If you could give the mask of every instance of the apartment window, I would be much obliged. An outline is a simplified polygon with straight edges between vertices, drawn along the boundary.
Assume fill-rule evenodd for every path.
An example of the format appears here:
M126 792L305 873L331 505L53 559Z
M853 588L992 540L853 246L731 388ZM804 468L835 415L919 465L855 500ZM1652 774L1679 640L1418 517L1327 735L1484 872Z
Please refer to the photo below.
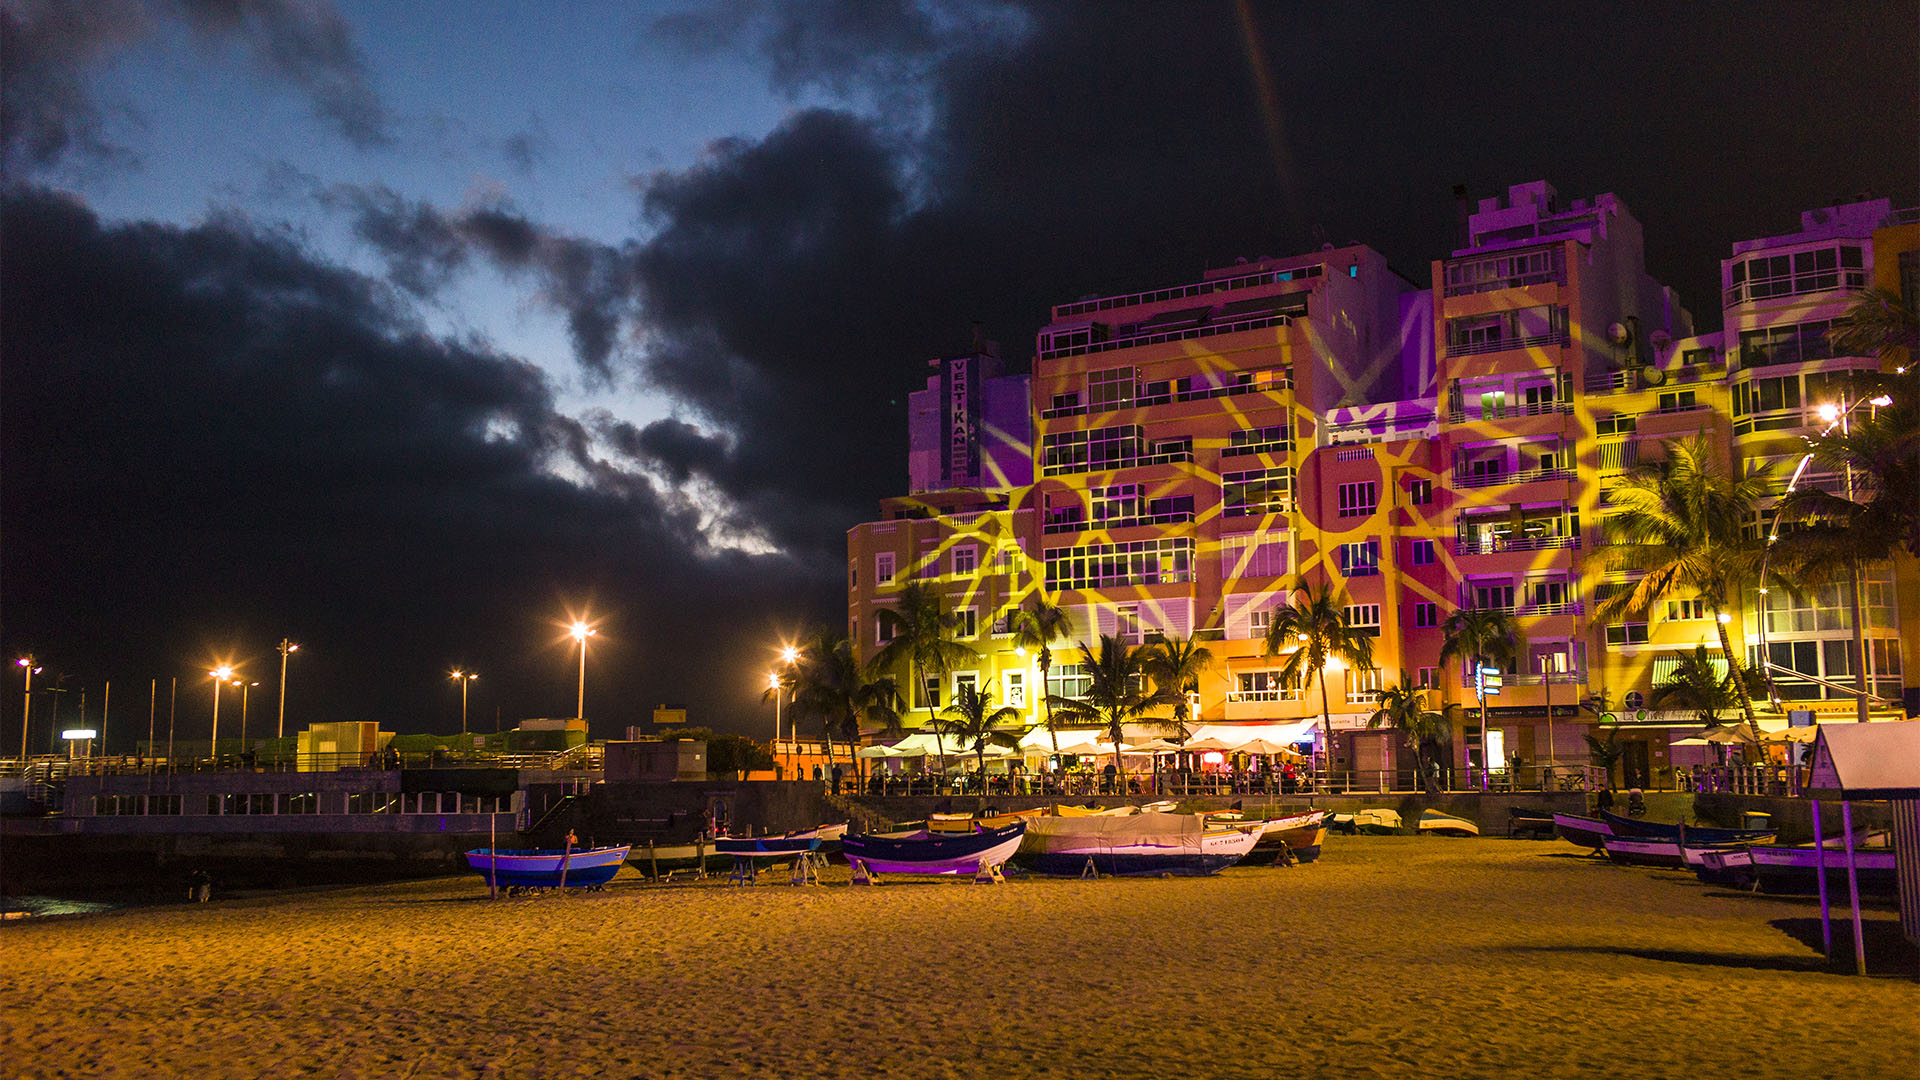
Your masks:
M972 607L956 609L954 625L956 636L963 638L972 638L977 636L978 630L977 609Z
M1138 644L1142 637L1142 629L1139 605L1121 605L1116 609L1115 620L1115 635L1119 640L1132 644Z
M885 585L893 582L895 573L895 554L891 552L882 552L875 555L875 572L876 584Z
M1433 602L1416 602L1414 606L1414 623L1417 628L1432 628L1438 626L1437 604Z
M1735 415L1799 409L1801 401L1799 375L1755 379L1746 383L1736 383L1734 389Z
M1134 367L1125 367L1089 372L1087 376L1088 398L1090 407L1095 410L1111 410L1130 406L1135 399L1137 374Z
M918 560L915 565L916 576L922 578L930 578L939 576L940 558L938 542L928 542L921 546Z
M1077 664L1056 664L1047 670L1047 694L1057 697L1072 699L1084 698L1091 688L1091 678L1086 672L1084 666Z
M1514 607L1514 586L1510 583L1492 583L1473 586L1472 592L1475 607L1485 609L1510 610Z
M1433 500L1433 481L1429 479L1418 479L1410 482L1408 489L1408 501L1410 505L1429 505Z
M1662 413L1669 413L1693 410L1696 406L1696 392L1690 390L1660 394L1658 401L1658 411Z
M1830 321L1813 321L1745 331L1739 335L1739 352L1741 366L1749 367L1827 359L1834 356L1828 334L1833 325Z
M1667 621L1702 620L1709 617L1704 600L1699 598L1672 600L1667 602Z
M1437 667L1421 667L1416 670L1416 684L1419 689L1432 689L1438 686Z
M1229 445L1222 452L1222 456L1236 456L1289 451L1292 445L1291 430L1289 425L1277 425L1231 432L1229 438Z
M1270 608L1256 608L1248 612L1249 630L1249 636L1253 638L1265 638L1271 627L1273 613Z
M1633 415L1609 415L1596 417L1595 422L1595 431L1597 436L1632 435L1637 430L1637 417Z
M895 627L887 612L882 612L875 615L876 634L875 636L876 644L884 646L892 641L896 635Z
M1171 519L1190 518L1194 511L1194 498L1190 495L1159 498L1151 500L1148 505L1148 518L1158 521Z
M1380 614L1381 606L1377 604L1360 604L1346 606L1344 610L1345 621L1350 629L1364 636L1377 636L1380 628Z
M1436 561L1436 552L1434 540L1412 540L1410 544L1410 563L1415 566L1433 565Z
M1222 558L1221 573L1224 578L1274 577L1289 573L1289 560L1285 534L1250 533L1221 537L1220 544Z
M1643 622L1633 623L1612 624L1606 627L1606 644L1611 645L1624 645L1643 644L1648 641L1648 624Z
M1339 550L1340 570L1349 577L1378 575L1379 571L1379 544L1377 540L1341 544Z
M1055 590L1185 582L1193 579L1193 540L1189 536L1111 544L1094 544L1048 550L1045 555L1049 588Z
M1377 702L1381 688L1382 674L1379 669L1359 669L1349 668L1347 672L1346 685L1346 700L1348 704L1369 704Z
M1726 299L1729 304L1752 300L1845 288L1864 288L1866 283L1862 247L1848 244L1797 253L1754 257L1735 264L1729 270L1730 285Z
M1338 485L1338 515L1342 517L1364 516L1373 513L1377 508L1378 504L1376 483L1372 481L1345 483Z
M977 567L978 549L977 545L961 545L955 547L952 552L952 566L954 575L970 575L974 573Z
M1004 676L1005 688L1005 704L1009 707L1023 710L1026 706L1026 692L1024 672L1009 672Z
M1286 512L1290 507L1292 473L1287 468L1271 468L1222 474L1223 500L1221 514L1226 517L1259 515Z
M857 589L859 586L859 576L857 563L849 566L849 589Z
M1297 700L1302 696L1301 683L1297 677L1291 680L1283 679L1280 670L1263 670L1238 673L1238 685L1233 697L1241 701L1266 701Z
M1063 413L1077 411L1079 407L1080 397L1078 391L1053 395L1051 399L1050 412Z
M1126 484L1091 489L1093 518L1097 523L1139 518L1141 502L1138 484Z

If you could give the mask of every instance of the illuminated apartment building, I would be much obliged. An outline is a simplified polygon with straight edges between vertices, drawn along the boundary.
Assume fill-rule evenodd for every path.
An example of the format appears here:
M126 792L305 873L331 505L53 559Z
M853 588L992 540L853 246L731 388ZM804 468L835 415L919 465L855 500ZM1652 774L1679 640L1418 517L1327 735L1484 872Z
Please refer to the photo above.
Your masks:
M1441 700L1474 704L1466 671L1437 664L1446 617L1463 606L1505 608L1521 621L1528 647L1490 708L1485 748L1497 766L1515 754L1531 766L1551 756L1582 763L1591 719L1575 702L1605 690L1625 725L1627 779L1644 783L1672 760L1666 734L1692 717L1647 713L1644 703L1677 649L1718 645L1718 627L1691 598L1677 597L1645 620L1603 625L1592 619L1593 600L1626 583L1598 557L1606 489L1663 439L1705 432L1736 461L1793 466L1837 371L1875 367L1877 360L1826 356L1824 329L1869 280L1895 281L1874 248L1902 242L1910 264L1918 225L1881 229L1884 201L1809 213L1800 233L1737 245L1725 265L1725 333L1699 337L1672 292L1645 274L1641 226L1612 194L1562 203L1550 185L1532 182L1462 209L1460 247L1432 265L1431 289L1411 285L1364 245L1244 263L1174 287L1058 305L1039 334L1030 382L1031 481L1010 465L971 471L968 484L935 483L935 454L960 462L954 378L943 371L914 410L914 496L886 501L882 520L849 531L849 630L866 656L882 641L877 613L910 578L939 585L983 659L929 691L940 701L967 680L1040 718L1038 670L1011 647L1006 614L1039 588L1074 613L1075 642L1113 633L1130 642L1193 635L1216 655L1197 703L1199 723L1245 725L1244 734L1317 742L1321 687L1284 684L1261 644L1271 614L1299 578L1342 588L1351 622L1375 629L1377 671L1327 673L1332 768L1367 777L1411 766L1392 734L1366 729L1376 690L1403 677L1437 688ZM1766 649L1779 663L1826 678L1845 673L1831 606L1816 598L1813 610L1773 613ZM1872 571L1866 589L1876 685L1898 697L1897 607L1890 570ZM1083 685L1073 643L1057 645L1051 692L1072 695ZM1483 738L1474 714L1453 741L1455 766L1481 762ZM1736 614L1727 629L1735 647L1758 653L1755 620Z

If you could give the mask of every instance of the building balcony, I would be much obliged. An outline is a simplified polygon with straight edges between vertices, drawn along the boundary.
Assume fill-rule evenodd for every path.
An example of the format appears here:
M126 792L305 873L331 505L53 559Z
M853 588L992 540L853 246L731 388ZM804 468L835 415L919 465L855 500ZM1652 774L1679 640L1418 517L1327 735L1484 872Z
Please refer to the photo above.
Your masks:
M1293 389L1290 372L1278 371L1266 380L1150 395L1139 395L1121 402L1053 407L1042 410L1041 419L1052 419L1091 415L1175 403L1198 401Z
M1047 477L1118 471L1149 466L1178 463L1190 463L1195 459L1190 445L1182 449L1138 456L1091 462L1063 462L1043 465L1041 475Z
M1114 530L1140 526L1186 523L1192 523L1196 517L1195 512L1190 510L1156 514L1144 514L1125 517L1116 517L1089 521L1081 518L1065 519L1044 523L1043 534L1054 534L1101 530Z
M1285 314L1272 314L1222 323L1212 323L1195 327L1095 341L1090 341L1043 350L1038 353L1038 359L1051 359L1099 353L1163 343L1181 341L1272 327L1282 327L1292 324L1293 316Z
M1576 535L1561 536L1511 537L1494 537L1481 540L1465 539L1456 540L1454 546L1457 555L1477 555L1513 552L1559 549L1578 549L1581 545L1581 538Z
M1452 486L1459 489L1473 489L1504 485L1529 483L1540 481L1575 478L1574 470L1555 467L1508 471L1465 476L1455 475L1452 481Z
M1449 421L1455 424L1470 422L1499 421L1512 418L1549 415L1572 414L1572 402L1537 402L1516 404L1502 407L1489 416L1484 409L1477 415L1471 415L1464 409L1450 410Z
M1301 701L1304 693L1298 689L1265 689L1263 690L1229 690L1226 700L1229 704L1261 702Z
M1494 279L1487 279L1468 283L1448 284L1444 287L1444 296L1448 298L1544 284L1564 285L1566 281L1564 269L1541 271Z
M1561 330L1536 335L1471 342L1449 343L1446 348L1446 354L1450 357L1457 357L1542 347L1567 346L1571 338L1566 331Z

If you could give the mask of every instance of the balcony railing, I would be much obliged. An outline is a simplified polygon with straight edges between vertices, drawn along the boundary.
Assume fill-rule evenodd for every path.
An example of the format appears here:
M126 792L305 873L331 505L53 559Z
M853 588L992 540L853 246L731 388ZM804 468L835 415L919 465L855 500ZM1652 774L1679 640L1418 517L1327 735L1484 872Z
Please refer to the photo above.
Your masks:
M1543 603L1529 603L1522 608L1520 613L1526 615L1584 615L1584 602L1575 600Z
M1448 356L1465 356L1546 346L1566 346L1569 342L1569 335L1564 331L1552 331L1547 333L1522 337L1463 343L1449 343L1447 351Z
M1467 539L1455 540L1456 553L1462 555L1489 554L1503 552L1560 549L1577 549L1581 546L1580 537L1576 535L1562 536L1512 537L1497 537L1479 540Z
M1444 296L1451 297L1542 284L1565 284L1565 270L1548 270L1496 279L1490 279L1464 284L1450 284L1444 287Z
M1124 294L1054 306L1053 314L1055 320L1093 312L1138 306L1296 280L1302 280L1322 276L1324 271L1319 263L1276 271L1269 271L1129 294Z
M1118 529L1138 526L1193 522L1196 514L1191 510L1154 514L1147 514L1092 520L1078 518L1067 520L1047 522L1042 529L1045 534L1052 534L1103 529Z
M1210 324L1192 328L1084 343L1040 351L1040 358L1049 359L1097 353L1168 342L1180 341L1291 324L1294 316L1282 314L1272 314L1263 316L1218 324Z
M1302 699L1303 693L1298 689L1269 689L1265 690L1229 690L1227 697L1228 703L1296 701Z
M1150 395L1138 395L1124 402L1052 407L1042 410L1042 419L1049 419L1097 414L1178 402L1185 402L1293 389L1290 371L1260 372L1272 376L1265 381L1252 382L1191 389L1184 391Z
M1555 467L1463 476L1456 475L1452 484L1457 488L1481 488L1509 484L1517 484L1556 479L1572 478L1574 474L1572 470Z
M1053 476L1112 471L1162 464L1188 462L1194 461L1191 446L1177 451L1097 462L1085 462L1045 465L1042 471L1042 476Z
M1518 403L1501 407L1494 411L1497 415L1487 416L1488 410L1482 409L1480 415L1470 417L1464 408L1450 410L1450 423L1462 423L1471 419L1476 421L1503 420L1511 417L1562 414L1572 413L1572 402L1549 402Z

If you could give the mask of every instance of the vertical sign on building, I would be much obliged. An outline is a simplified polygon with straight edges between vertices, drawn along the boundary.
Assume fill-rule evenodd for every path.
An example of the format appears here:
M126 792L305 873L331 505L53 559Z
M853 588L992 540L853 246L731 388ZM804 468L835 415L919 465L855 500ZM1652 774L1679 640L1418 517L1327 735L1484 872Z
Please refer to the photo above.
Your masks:
M965 486L973 482L978 471L979 449L977 435L979 395L977 391L977 369L972 356L947 358L943 372L949 446L945 481L948 486Z

